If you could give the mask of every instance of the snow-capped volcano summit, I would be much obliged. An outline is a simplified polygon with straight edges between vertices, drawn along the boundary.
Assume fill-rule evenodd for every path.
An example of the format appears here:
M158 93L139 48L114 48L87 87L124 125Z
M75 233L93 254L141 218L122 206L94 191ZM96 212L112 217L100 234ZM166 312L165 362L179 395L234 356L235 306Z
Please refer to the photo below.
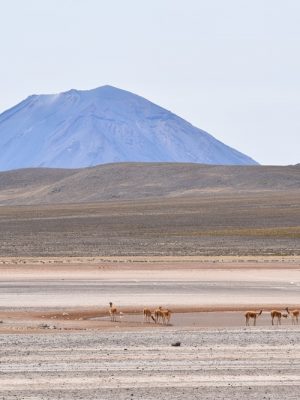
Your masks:
M0 115L0 170L5 170L29 167L52 167L75 168L91 166L105 163L134 161L155 162L190 162L212 164L252 165L256 163L253 159L225 145L209 134L193 126L185 120L139 96L126 91L109 86L105 86L88 91L71 90L60 94L48 95L33 95Z

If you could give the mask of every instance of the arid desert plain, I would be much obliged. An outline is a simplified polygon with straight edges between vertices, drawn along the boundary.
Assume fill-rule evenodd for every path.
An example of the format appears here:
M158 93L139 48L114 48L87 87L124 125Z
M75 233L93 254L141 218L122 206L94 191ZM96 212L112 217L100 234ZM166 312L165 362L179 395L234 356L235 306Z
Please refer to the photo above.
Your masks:
M184 193L175 192L160 197L126 198L139 189L119 185L120 192L127 187L125 199L117 200L114 193L110 199L95 198L93 203L85 202L82 190L80 203L71 203L77 187L65 183L58 189L48 187L44 177L40 178L44 186L36 187L24 185L23 172L10 173L16 178L7 180L7 174L2 174L5 190L0 196L4 202L0 210L0 399L8 400L145 399L258 400L300 399L300 327L288 312L300 308L299 181L299 168L294 167L294 181L289 180L291 170L279 169L272 179L274 189L263 190L256 185L250 191L234 188L211 190L210 182L202 194L188 188ZM143 320L143 308L149 308L153 312L159 308L172 310L171 319L165 323ZM45 192L62 197L50 204L30 204L27 199ZM163 174L160 169L156 191L172 180L172 173ZM86 182L86 192L94 190L95 170L88 170L93 180L81 179L78 188ZM245 314L248 310L258 313L256 325L245 326ZM263 169L258 169L260 185L271 181ZM271 310L281 312L281 325L271 321ZM116 308L115 321L111 321L109 302ZM16 187L6 187L4 182L12 182Z
M51 258L7 257L1 259L0 331L1 355L0 371L1 382L0 393L3 399L237 399L298 399L300 394L300 325L293 325L291 317L282 318L282 325L271 325L270 310L299 307L300 256L246 257L177 257L55 257ZM143 307L149 307L152 311L160 305L173 311L170 323L166 325L143 321ZM264 311L257 319L257 326L246 327L244 313L251 309ZM116 322L111 322L108 312L109 300L117 306ZM182 346L171 346L178 341Z

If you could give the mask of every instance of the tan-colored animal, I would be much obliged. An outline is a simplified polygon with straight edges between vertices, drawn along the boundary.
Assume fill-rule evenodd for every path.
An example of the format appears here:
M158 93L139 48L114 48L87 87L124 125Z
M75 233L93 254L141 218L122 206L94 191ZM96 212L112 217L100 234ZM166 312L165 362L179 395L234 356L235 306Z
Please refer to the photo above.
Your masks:
M154 311L154 316L156 323L158 323L160 322L165 325L165 324L169 324L171 318L171 314L172 314L170 310L166 309L162 309L161 305L159 308Z
M163 314L163 324L164 324L168 325L170 322L171 316L172 314L170 310L168 309L164 309L166 310L162 310Z
M262 314L262 310L258 311L260 312L251 311L247 311L245 314L246 326L250 326L250 319L253 319L253 326L256 326L256 321L257 317L261 315Z
M282 317L287 318L288 316L288 314L284 314L280 311L276 310L272 310L270 314L271 314L272 324L273 326L274 324L274 320L276 317L277 321L277 325L281 325L281 319Z
M299 316L300 311L297 309L291 310L291 312L287 306L286 309L286 310L289 315L291 315L292 321L293 326L294 324L298 324Z
M161 320L161 323L164 323L164 315L162 307L160 306L159 308L154 311L154 315L155 323L159 323Z
M154 318L150 309L146 308L143 310L144 322L148 323L151 322L151 318L155 323L155 318Z
M109 312L111 319L112 322L116 322L117 310L117 309L113 304L112 302L109 302L110 308L109 307Z

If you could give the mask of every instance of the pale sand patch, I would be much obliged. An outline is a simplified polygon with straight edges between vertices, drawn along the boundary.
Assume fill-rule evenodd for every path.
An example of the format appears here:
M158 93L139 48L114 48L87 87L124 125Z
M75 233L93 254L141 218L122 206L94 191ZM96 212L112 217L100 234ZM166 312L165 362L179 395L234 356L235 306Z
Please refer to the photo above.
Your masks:
M209 326L242 326L244 322L243 311L250 309L264 309L266 312L272 308L299 307L300 273L300 265L295 259L283 262L225 262L221 263L203 262L184 262L126 263L125 269L123 263L80 263L70 264L66 263L48 264L1 264L0 269L0 319L5 320L0 326L1 331L37 329L37 323L45 322L63 329L116 329L110 322L105 320L91 321L91 318L108 316L108 302L112 301L124 315L118 329L147 329L150 327L141 324L143 307L148 307L152 309L161 305L170 308L173 312L182 313L213 311L238 311L237 315L228 320L218 316L216 324L211 318L194 315L194 319L181 316L173 319L174 326L202 327ZM264 324L270 324L269 313ZM68 312L68 316L63 317L63 312ZM129 316L138 313L138 318Z
M250 305L269 306L276 304L283 306L297 306L299 302L300 274L300 264L294 260L294 262L270 262L265 269L265 263L245 263L247 267L242 263L223 263L221 269L219 264L212 269L210 263L178 263L174 269L174 263L153 264L149 263L138 269L139 264L127 263L125 268L120 264L75 264L38 265L16 264L0 266L0 308L5 309L43 308L48 309L55 308L106 307L109 301L113 301L118 307L135 307L141 309L145 306L155 307L161 305L171 307L220 307L225 306L238 307Z

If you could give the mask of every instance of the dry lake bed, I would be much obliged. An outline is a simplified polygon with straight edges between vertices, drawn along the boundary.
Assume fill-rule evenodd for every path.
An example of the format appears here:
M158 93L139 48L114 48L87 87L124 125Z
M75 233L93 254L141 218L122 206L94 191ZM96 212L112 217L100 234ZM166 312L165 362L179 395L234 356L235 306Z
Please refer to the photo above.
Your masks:
M300 261L298 257L273 258L204 258L198 257L170 258L151 258L147 259L133 258L22 259L12 258L1 259L0 270L0 399L185 399L300 399L300 325L292 325L291 317L283 318L281 326L271 326L270 310L274 308L283 311L286 306L293 308L300 307ZM155 309L159 305L170 308L173 313L169 326L143 322L142 311L145 306ZM244 312L248 309L263 310L256 327L245 327ZM118 307L117 322L111 322L108 313L109 300ZM176 342L181 342L177 348L171 345Z

